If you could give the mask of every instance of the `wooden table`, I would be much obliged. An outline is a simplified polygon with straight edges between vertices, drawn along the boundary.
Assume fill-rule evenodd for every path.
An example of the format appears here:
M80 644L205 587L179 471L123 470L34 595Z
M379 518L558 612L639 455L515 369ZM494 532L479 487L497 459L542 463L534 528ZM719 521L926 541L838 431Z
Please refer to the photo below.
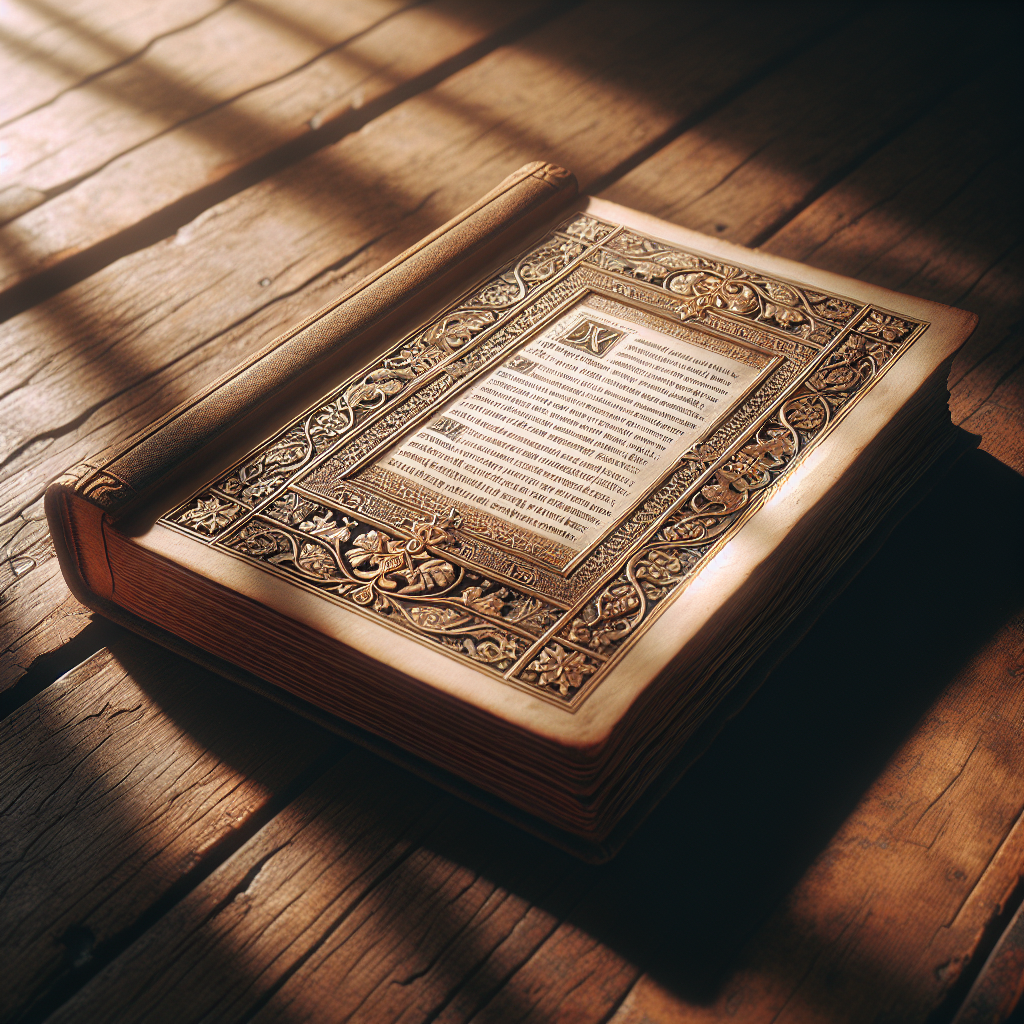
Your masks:
M649 4L374 0L9 0L1 11L3 126L0 135L0 365L3 809L0 1020L53 1022L566 1021L623 1023L697 1021L993 1021L1010 1010L1024 974L1024 743L1021 515L1024 493L1019 103L1014 5ZM981 313L981 324L951 373L953 420L982 440L917 507L613 864L589 868L297 718L90 615L67 594L42 517L41 492L60 471L155 418L534 158L570 166L586 189L686 226Z

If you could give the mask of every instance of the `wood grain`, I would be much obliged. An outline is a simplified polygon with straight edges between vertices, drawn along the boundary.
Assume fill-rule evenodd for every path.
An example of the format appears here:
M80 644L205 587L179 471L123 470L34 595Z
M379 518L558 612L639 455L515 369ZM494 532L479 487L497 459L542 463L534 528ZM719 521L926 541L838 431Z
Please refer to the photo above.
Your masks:
M590 878L570 859L430 790L366 755L352 755L293 804L50 1020L135 1020L142 1022L216 1019L336 1021L512 1019L597 1021L620 1000L636 978L636 969L579 929L561 922Z
M982 437L981 447L1024 476L1024 357L1019 333L1011 339L1016 350L1017 360L1013 367L998 379L991 394L979 408L960 423L963 428Z
M1009 923L953 1020L952 1024L991 1024L1010 1020L1015 1009L1019 1008L1024 997L1024 904L1021 904Z
M702 122L668 144L602 193L604 197L707 234L755 246L772 226L788 221L817 189L853 161L870 152L949 89L950 81L928 72L955 52L959 60L956 80L962 81L976 61L978 48L985 46L966 11L924 27L917 11L895 5L882 32L874 14L865 13L848 23L838 38L831 35ZM918 36L919 45L907 53L907 39ZM980 127L969 143L985 138ZM991 131L988 111L984 122Z
M15 186L34 208L0 230L0 293L204 190L259 158L275 152L300 139L335 138L452 70L450 61L542 7L540 0L481 6L458 0L443 0L410 8L410 0L369 0L343 5L322 1L304 5L299 15L292 5L232 5L150 48L145 54L63 95L60 100L9 125L5 132ZM192 217L204 207L198 197L189 207Z
M0 932L6 979L0 999L0 1019L9 1020L54 988L69 972L88 964L188 873L337 747L337 741L307 724L275 713L269 705L134 638L117 656L107 651L92 657L2 722L3 853L0 862L3 898L0 902Z
M1024 825L1019 780L1022 769L1017 736L1024 707L1020 678L1024 621L1017 619L979 659L978 669L993 670L993 677L962 679L945 693L786 901L749 946L746 957L710 1006L681 1002L647 977L633 990L614 1022L632 1024L649 1019L661 1021L866 1021L879 1018L924 1022L945 996L971 958L989 920L1001 910L1024 874ZM983 726L971 728L972 720L985 719Z
M0 57L5 71L0 88L0 126L56 100L59 96L111 68L139 56L155 42L198 23L225 5L225 0L66 0L58 4L33 0L12 0L4 6L0 43Z

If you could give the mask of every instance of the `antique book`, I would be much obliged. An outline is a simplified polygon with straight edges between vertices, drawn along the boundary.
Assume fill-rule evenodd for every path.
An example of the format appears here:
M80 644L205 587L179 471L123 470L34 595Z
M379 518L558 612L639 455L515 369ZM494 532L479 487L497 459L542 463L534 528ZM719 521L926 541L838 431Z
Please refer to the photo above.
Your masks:
M573 175L550 164L523 167L473 206L152 426L70 471L47 490L46 509L61 564L72 591L91 608L348 735L585 856L607 857L706 736L734 691L794 623L821 607L834 574L954 441L945 388L950 360L976 323L973 315L709 238L598 199L577 197Z

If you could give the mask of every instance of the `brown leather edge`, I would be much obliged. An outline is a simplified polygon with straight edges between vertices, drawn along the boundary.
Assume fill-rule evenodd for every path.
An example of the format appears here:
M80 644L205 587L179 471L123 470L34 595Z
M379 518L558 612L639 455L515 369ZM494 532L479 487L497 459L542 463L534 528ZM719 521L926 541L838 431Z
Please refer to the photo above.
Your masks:
M57 483L110 514L120 513L175 468L263 402L274 396L330 355L380 321L498 236L542 207L567 205L577 194L577 181L569 171L555 165L536 162L523 166L471 206L161 418L140 431L70 470ZM58 523L51 521L53 533Z

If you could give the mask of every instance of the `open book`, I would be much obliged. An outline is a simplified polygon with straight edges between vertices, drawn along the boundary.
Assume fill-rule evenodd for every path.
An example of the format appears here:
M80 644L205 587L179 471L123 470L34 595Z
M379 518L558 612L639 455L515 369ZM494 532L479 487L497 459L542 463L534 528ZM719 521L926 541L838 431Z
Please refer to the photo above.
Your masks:
M953 440L945 385L950 359L974 326L975 316L715 240L597 199L577 199L570 173L537 163L521 169L478 203L153 426L71 471L47 490L47 512L64 573L75 595L92 608L346 733L586 856L607 856L659 791L659 778L705 735L728 694L795 619L815 606L831 576Z

